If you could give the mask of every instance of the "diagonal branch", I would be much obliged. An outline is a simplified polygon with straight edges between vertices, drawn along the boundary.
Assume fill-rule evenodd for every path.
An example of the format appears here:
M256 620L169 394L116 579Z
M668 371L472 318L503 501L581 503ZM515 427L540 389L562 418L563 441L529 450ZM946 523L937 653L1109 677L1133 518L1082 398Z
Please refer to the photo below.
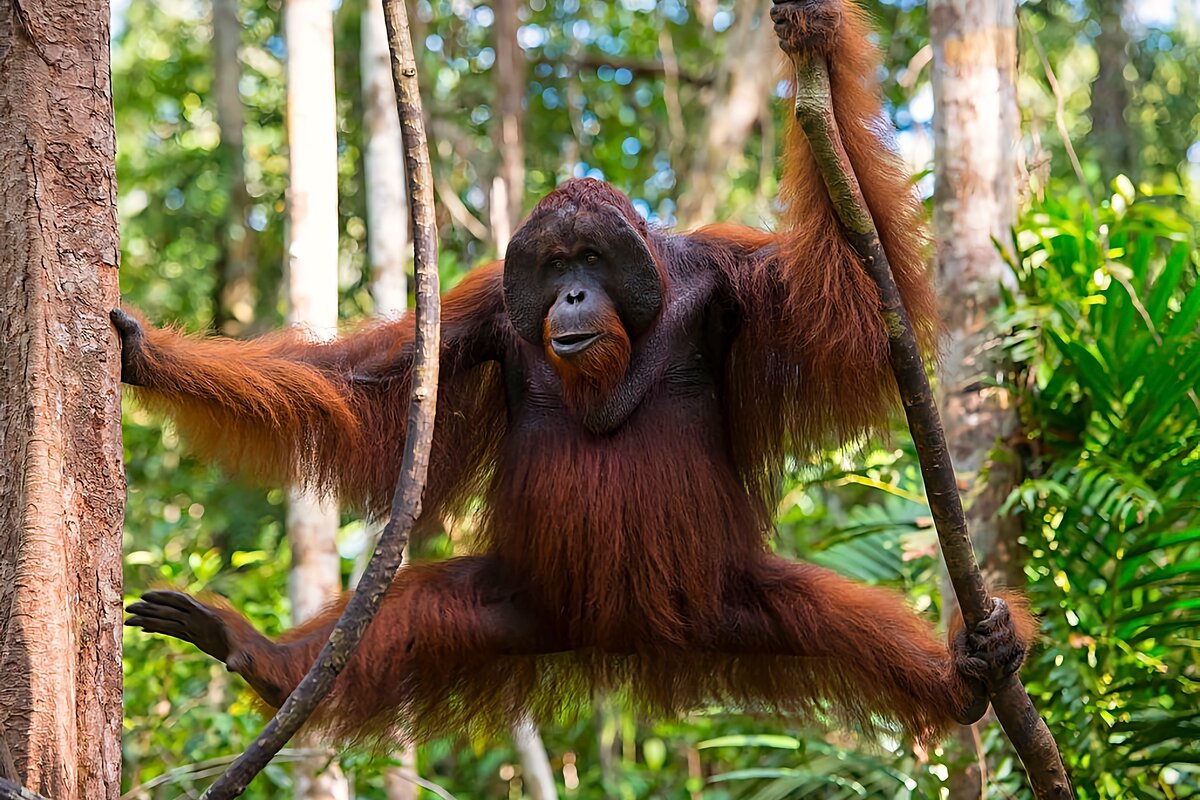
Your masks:
M876 228L839 135L833 109L827 64L802 53L790 54L796 74L795 115L809 143L845 233L880 291L888 337L890 360L918 456L929 502L951 581L967 626L974 626L986 616L987 592L974 554L942 424L914 333ZM992 698L993 708L1024 765L1037 798L1065 800L1074 797L1057 745L1015 673L996 689Z
M207 800L229 800L240 795L277 752L301 728L334 685L335 679L350 659L378 609L399 568L411 529L421 510L421 500L427 472L435 415L440 343L440 303L437 266L437 245L433 206L433 187L414 56L404 0L383 0L404 150L415 239L416 309L416 351L412 394L408 414L408 435L389 520L358 587L313 666L254 742L202 796Z

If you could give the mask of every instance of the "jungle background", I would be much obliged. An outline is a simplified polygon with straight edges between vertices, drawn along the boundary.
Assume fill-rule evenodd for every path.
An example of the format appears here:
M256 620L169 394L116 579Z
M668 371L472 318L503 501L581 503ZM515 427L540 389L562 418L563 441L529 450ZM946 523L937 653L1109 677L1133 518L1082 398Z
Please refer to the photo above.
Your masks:
M1003 521L985 553L991 575L1026 590L1042 620L1042 636L1023 676L1054 733L1081 798L1200 797L1200 362L1197 222L1200 218L1200 6L1193 0L1029 0L1016 9L1015 93L1020 129L1004 164L1011 165L1015 227L984 239L999 265L980 291L984 328L975 332L991 364L980 381L1008 421L984 433L980 461L963 485L1000 487L988 519ZM410 4L433 154L444 287L499 251L524 210L564 178L588 175L612 181L656 224L686 227L714 218L772 225L780 134L789 110L764 1L756 0L495 0L418 0ZM288 104L333 82L329 146L336 154L336 189L312 200L336 201L336 249L322 250L340 324L404 309L403 260L388 277L371 235L407 238L402 194L379 198L367 178L388 168L370 151L395 132L372 116L379 73L362 0L315 4L331 25L331 58L285 40L280 0L163 0L116 3L112 20L123 297L155 322L249 336L298 318L288 287L303 253L289 253L289 162L311 120L287 138ZM652 798L965 797L956 779L981 767L986 797L1030 797L1014 757L994 721L935 750L905 740L710 709L677 720L642 721L626 713L617 699L599 699L588 717L515 732L512 741L432 742L406 753L293 746L254 783L247 797ZM282 487L256 488L189 458L171 428L127 399L124 424L129 499L125 530L125 597L159 584L223 595L272 633L293 624L288 506L305 502ZM792 467L780 502L774 548L864 581L897 587L931 619L944 613L937 546L907 430ZM129 798L192 797L249 742L263 723L242 683L193 649L162 637L125 633L124 787ZM930 208L937 204L930 14L921 0L867 0L880 31L886 110ZM352 586L374 530L352 513L335 514L325 536L334 585ZM470 520L450 520L433 549L450 554L469 537ZM966 422L947 417L951 437Z

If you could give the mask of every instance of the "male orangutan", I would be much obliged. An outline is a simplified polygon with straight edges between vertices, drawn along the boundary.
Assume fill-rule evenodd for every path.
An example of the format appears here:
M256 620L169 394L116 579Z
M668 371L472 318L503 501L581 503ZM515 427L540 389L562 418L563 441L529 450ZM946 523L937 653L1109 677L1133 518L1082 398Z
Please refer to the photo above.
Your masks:
M998 600L981 626L952 633L949 647L891 591L858 585L825 570L773 556L767 547L784 456L861 437L884 422L896 399L877 291L841 233L806 142L791 131L783 183L787 228L778 234L723 224L680 235L650 228L622 193L596 180L569 180L541 201L514 237L503 262L477 269L444 298L441 394L421 527L428 529L475 497L483 501L477 554L402 568L378 615L315 721L336 737L397 733L415 737L501 726L523 711L548 717L596 689L618 690L648 713L665 714L713 703L786 712L824 710L857 721L892 720L926 740L954 721L972 723L986 710L990 686L1020 667L1033 629L1028 615ZM414 336L412 318L373 327L327 344L286 333L252 341L186 338L113 311L123 342L123 376L149 404L167 410L198 453L260 478L316 485L379 515L387 512L404 442ZM861 11L848 0L787 0L772 11L783 48L816 52L829 62L837 120L912 317L927 348L935 338L934 301L923 267L922 215L905 174L881 140L875 57ZM322 648L341 605L272 642L223 602L154 590L130 606L128 624L189 641L242 676L266 703L276 707L292 691Z

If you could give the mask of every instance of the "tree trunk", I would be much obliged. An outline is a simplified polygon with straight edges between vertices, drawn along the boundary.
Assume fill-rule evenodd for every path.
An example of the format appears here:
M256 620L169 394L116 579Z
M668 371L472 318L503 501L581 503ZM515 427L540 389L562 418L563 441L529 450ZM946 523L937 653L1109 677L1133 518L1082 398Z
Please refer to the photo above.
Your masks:
M690 227L714 221L718 202L728 189L729 179L735 172L730 166L731 161L740 159L753 129L767 109L764 99L771 97L771 89L779 79L778 63L780 56L768 13L770 6L769 0L737 0L735 19L726 37L726 48L707 103L708 112L687 173L679 200L677 216L681 227Z
M239 57L241 34L237 0L212 0L214 77L213 87L220 138L218 156L222 174L227 183L230 200L223 226L222 249L215 288L214 321L219 332L231 336L245 335L255 315L256 303L253 234L247 223L250 201L245 179L243 133L245 112L240 93L241 63Z
M363 89L365 182L367 195L367 224L368 256L372 275L370 288L377 316L392 318L402 315L407 307L407 268L409 248L409 219L400 130L382 4L376 0L368 0L363 11L361 26L361 68Z
M338 317L338 218L336 114L334 80L332 10L327 0L287 0L284 11L284 34L287 47L287 120L289 155L287 282L290 324L305 327L312 336L324 338L335 335ZM295 625L310 618L341 591L340 560L334 544L339 522L336 505L294 488L289 495L287 526L292 555L289 589ZM295 765L295 796L307 800L338 800L349 797L349 786L337 763L327 755L316 755ZM305 746L316 747L318 741L302 737Z
M996 513L1018 479L1015 457L995 457L1016 429L1017 419L1006 391L992 386L1001 371L993 356L994 335L987 317L997 304L1001 282L1011 278L992 238L1007 243L1015 217L1019 121L1015 90L1015 4L1010 0L930 0L929 11L933 56L935 163L934 236L943 315L949 335L943 365L941 404L946 433L966 504L968 523L985 576L992 585L1021 585L1022 579L1015 552L1019 523ZM955 737L961 747L950 779L951 799L981 798L984 778L980 751L974 731L962 727ZM953 592L944 591L946 615L954 612Z
M526 87L526 61L517 40L518 21L516 0L495 0L495 47L494 84L496 91L496 114L493 135L500 162L492 187L490 206L490 227L497 254L502 256L513 233L522 216L525 182L523 131L524 114L523 103Z
M533 800L557 800L558 795L553 772L544 743L537 726L530 717L524 717L513 728L514 743L522 766L522 780L524 793Z
M298 624L313 617L331 600L341 593L340 559L335 546L339 517L336 503L294 488L289 493L287 515L287 531L292 554L292 564L289 576L289 596L291 601L293 622ZM295 765L294 779L295 797L304 800L349 800L349 783L334 758L334 750L324 747L319 737L311 737L301 734L300 745L318 752Z
M1125 117L1130 100L1130 89L1123 73L1130 60L1130 36L1124 25L1126 0L1091 0L1092 14L1100 22L1100 32L1094 43L1098 60L1098 72L1091 86L1091 103L1092 131L1087 141L1102 169L1102 178L1109 179L1119 173L1130 174L1135 165L1131 128Z
M120 432L119 353L107 312L118 304L118 221L115 212L114 129L109 66L109 5L98 0L14 2L0 4L0 266L0 338L5 342L0 371L0 617L0 731L16 765L16 779L34 791L59 800L118 798L120 781L123 470Z

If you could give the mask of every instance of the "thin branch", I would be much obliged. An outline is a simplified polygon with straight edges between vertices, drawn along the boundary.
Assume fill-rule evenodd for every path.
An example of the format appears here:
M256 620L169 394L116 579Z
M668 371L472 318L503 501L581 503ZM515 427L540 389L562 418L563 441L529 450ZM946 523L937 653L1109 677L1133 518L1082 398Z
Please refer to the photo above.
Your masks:
M827 65L804 54L792 54L796 77L795 115L805 133L845 233L880 292L889 343L890 360L919 459L927 494L949 576L967 625L973 627L986 616L988 595L974 554L941 420L914 333L877 230L839 135L833 109ZM992 706L1024 765L1037 798L1068 799L1074 796L1055 741L1015 673L994 690Z
M932 45L926 44L915 53L897 78L897 83L906 90L911 90L916 84L923 70L932 60Z
M165 784L180 784L192 782L202 778L220 774L224 768L236 760L236 756L231 754L171 768L159 775L130 789L120 796L120 800L136 800L150 796L150 790ZM282 749L273 760L277 763L284 761L299 761L311 756L328 754L328 749ZM182 716L181 712L175 711L176 716Z
M433 782L414 774L409 774L402 772L398 772L397 775L403 780L413 784L430 792L445 800L458 800L455 796L439 785Z
M469 234L481 241L487 241L490 237L490 233L486 225L477 218L463 202L449 182L444 179L434 180L438 196L454 223L465 229Z
M643 78L667 77L669 66L663 62L639 60L582 52L577 52L555 62L545 61L535 62L535 66L546 65L556 67L565 65L572 73L609 67L613 69L626 69L636 77ZM673 76L676 80L695 86L705 86L711 84L715 78L715 74L698 74L679 69L676 64Z
M404 0L383 0L404 150L414 232L416 288L416 336L413 386L408 415L408 433L400 472L388 522L360 583L312 668L252 744L202 796L208 800L229 800L240 795L251 781L302 726L333 687L336 678L355 651L396 576L413 525L420 512L432 438L436 401L440 343L440 305L432 180L411 37Z
M664 71L664 100L668 114L668 121L672 140L679 148L686 140L686 135L679 92L680 70L669 26L663 24L659 32L659 45Z
M1055 102L1055 119L1057 128L1086 201L1092 212L1093 220L1096 216L1096 207L1079 159L1074 148L1066 123L1065 114L1065 102L1057 78L1036 32L1023 25L1030 35Z

